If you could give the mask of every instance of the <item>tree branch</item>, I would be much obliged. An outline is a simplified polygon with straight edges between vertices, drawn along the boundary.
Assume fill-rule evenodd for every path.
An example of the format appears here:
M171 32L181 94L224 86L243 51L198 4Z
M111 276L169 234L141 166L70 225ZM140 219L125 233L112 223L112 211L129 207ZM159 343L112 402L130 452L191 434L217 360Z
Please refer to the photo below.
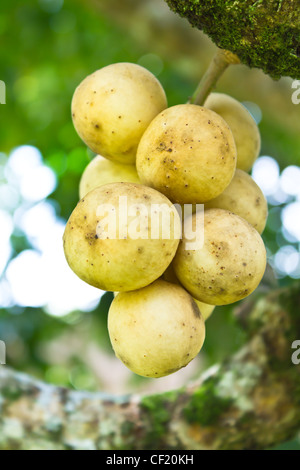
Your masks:
M171 9L188 19L191 24L197 28L204 31L214 42L218 46L223 49L228 50L236 54L242 62L251 67L257 67L276 79L286 75L295 78L300 78L300 7L299 0L184 0L165 0Z
M25 375L14 372L3 365L0 369L0 449L183 449L264 449L294 437L300 426L300 370L291 360L293 341L300 338L300 288L296 287L274 292L252 304L252 300L243 303L235 315L249 334L249 340L245 347L234 356L206 372L199 381L181 390L149 396L110 397L104 394L74 391L47 385Z

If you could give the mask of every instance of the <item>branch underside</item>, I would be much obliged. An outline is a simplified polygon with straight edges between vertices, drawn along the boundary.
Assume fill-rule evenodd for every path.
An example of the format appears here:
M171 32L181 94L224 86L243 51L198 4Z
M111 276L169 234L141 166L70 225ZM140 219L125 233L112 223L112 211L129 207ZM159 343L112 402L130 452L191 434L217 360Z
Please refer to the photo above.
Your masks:
M195 27L205 32L213 41L219 47L237 54L241 61L250 67L259 68L276 80L285 75L296 79L300 77L300 0L200 0L165 0L171 9L187 19Z
M236 315L249 334L249 340L245 347L234 356L206 372L199 381L183 389L156 395L144 396L111 397L104 394L82 392L64 389L42 383L30 377L13 371L3 365L0 369L0 449L22 449L26 450L47 449L106 450L169 449L235 449L264 449L293 438L300 427L300 368L292 363L292 342L300 337L300 300L299 285L259 299L254 306L244 303Z

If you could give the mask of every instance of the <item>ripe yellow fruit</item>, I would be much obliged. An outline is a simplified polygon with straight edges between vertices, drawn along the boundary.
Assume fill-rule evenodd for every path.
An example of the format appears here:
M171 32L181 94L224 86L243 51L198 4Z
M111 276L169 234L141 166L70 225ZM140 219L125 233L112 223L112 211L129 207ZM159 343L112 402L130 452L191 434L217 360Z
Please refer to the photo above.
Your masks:
M215 308L215 305L213 305L207 304L196 299L194 299L198 307L205 322L210 318Z
M132 183L112 183L95 189L87 194L78 204L74 210L66 226L64 237L64 248L66 258L72 270L85 282L103 290L112 291L127 291L142 288L160 277L171 262L176 252L181 234L180 218L175 208L167 198L153 189Z
M268 214L268 205L266 199L258 185L254 181L251 176L242 170L237 169L233 179L225 191L216 198L209 201L205 204L205 208L218 208L230 211L238 215L246 220L261 234L265 227Z
M194 300L196 303L201 313L202 317L205 321L211 316L215 308L215 306L214 305L206 304L194 298ZM167 269L163 275L163 280L167 281L167 282L179 285L183 287L176 276L172 263Z
M114 161L132 165L135 161L137 147L141 137L149 124L156 115L168 106L165 93L160 83L153 74L141 66L130 63L116 63L105 67L95 72L84 79L75 91L72 102L72 116L75 129L81 138L92 151Z
M123 182L140 183L135 166L133 165L127 165L110 161L101 156L98 155L88 164L83 173L80 181L79 190L79 195L81 200L88 192L103 185L116 182Z
M171 107L159 114L149 125L140 142L137 153L137 170L142 183L158 190L167 196L173 203L202 203L219 195L229 184L234 174L236 167L236 148L232 133L225 121L213 111L196 105L186 104Z
M204 244L202 248L195 250L188 250L186 237L183 237L174 260L173 265L176 275L183 286L194 297L203 302L214 305L223 305L233 303L246 297L254 291L259 284L264 274L266 266L266 250L262 239L258 232L246 221L237 215L221 209L208 209L204 215Z
M218 114L223 117L231 129L234 137L237 149L237 168L248 172L252 167L260 152L261 146L261 136L257 125L251 114L249 112L241 103L232 97L225 94L217 93L212 93L207 99L204 106L214 111Z
M205 336L205 326L204 321L196 304L190 295L181 287L162 280L158 280L152 284L140 290L118 294L113 301L110 308L108 318L108 328L111 342L116 355L130 370L142 376L156 378L171 374L184 367L198 354L204 342Z

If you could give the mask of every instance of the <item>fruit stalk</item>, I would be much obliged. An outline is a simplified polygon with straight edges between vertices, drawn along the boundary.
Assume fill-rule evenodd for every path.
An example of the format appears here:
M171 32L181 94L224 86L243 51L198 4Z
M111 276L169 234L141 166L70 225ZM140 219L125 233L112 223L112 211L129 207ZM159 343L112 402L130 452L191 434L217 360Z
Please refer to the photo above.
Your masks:
M209 66L206 72L202 78L197 88L192 96L189 100L189 103L198 105L203 106L208 96L212 92L216 85L218 81L230 65L240 64L240 60L237 55L230 52L226 50L218 49Z

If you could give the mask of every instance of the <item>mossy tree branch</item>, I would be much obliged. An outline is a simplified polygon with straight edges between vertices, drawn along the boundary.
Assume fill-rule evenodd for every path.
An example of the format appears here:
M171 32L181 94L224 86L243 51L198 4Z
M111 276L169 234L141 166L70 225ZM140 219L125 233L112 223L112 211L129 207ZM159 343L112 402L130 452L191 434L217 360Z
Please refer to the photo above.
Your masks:
M235 315L249 334L249 341L243 349L220 365L212 368L198 381L181 390L149 396L110 397L100 393L90 393L68 390L44 384L2 366L0 370L0 449L192 449L264 449L294 437L300 426L300 369L291 361L293 341L300 338L300 295L299 284L295 287L272 293L258 300L255 305L245 301Z
M205 32L214 42L218 47L230 51L238 56L242 62L250 67L258 67L275 79L285 76L300 78L300 0L294 0L165 0L171 9L187 19L195 27Z

